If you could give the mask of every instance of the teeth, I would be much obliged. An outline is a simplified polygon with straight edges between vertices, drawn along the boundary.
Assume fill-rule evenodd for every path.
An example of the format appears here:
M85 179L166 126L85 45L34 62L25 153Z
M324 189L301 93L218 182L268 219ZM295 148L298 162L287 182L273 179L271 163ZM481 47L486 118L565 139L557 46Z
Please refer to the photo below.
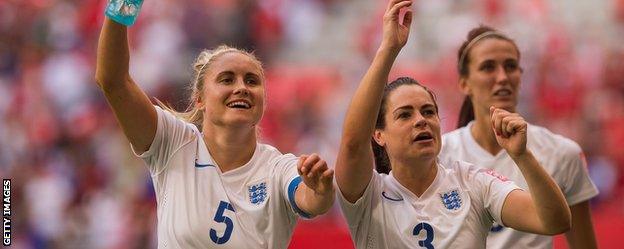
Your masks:
M237 107L250 108L250 105L248 103L241 101L236 101L231 103L230 103L226 106L231 107Z
M504 89L502 90L496 91L495 94L497 96L506 96L511 95L511 91Z

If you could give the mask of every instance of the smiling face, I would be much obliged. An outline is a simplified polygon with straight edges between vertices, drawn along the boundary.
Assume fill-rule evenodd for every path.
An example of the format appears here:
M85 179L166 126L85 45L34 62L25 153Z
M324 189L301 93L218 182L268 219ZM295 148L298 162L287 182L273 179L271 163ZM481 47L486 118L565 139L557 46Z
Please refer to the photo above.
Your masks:
M422 87L418 85L402 85L392 91L387 97L388 98L384 108L386 108L385 117L385 128L375 130L374 138L377 143L384 147L391 161L398 160L403 161L407 159L434 159L439 153L441 146L440 123L435 103L430 94Z
M517 103L520 80L522 70L519 66L519 53L515 45L511 42L503 39L493 38L485 38L474 45L468 52L467 58L469 58L468 69L468 74L460 77L460 85L464 93L470 96L475 108L481 109L481 113L489 113L489 107L493 106L514 112Z
M239 52L227 52L220 55L211 62L204 78L204 86L202 97L197 104L205 110L204 121L204 128L206 125L227 126L243 126L254 127L260 120L263 114L265 93L263 72L261 66L249 56Z

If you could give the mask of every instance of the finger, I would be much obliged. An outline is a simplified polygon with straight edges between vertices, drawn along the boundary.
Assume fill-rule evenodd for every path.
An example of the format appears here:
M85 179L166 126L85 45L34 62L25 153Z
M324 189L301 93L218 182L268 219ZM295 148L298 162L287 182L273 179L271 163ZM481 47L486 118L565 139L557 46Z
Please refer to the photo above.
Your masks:
M496 134L496 135L505 137L504 136L502 133L502 128L501 130L502 123L502 119L500 115L499 114L498 109L495 109L492 115L493 127Z
M320 183L327 189L332 189L333 187L333 179L334 171L331 169L326 169L320 177Z
M502 121L502 131L505 137L510 137L514 134L514 130L510 123L512 121L516 118L512 116L503 116Z
M327 181L331 183L333 182L334 170L330 168L327 168L323 173L321 176L321 180L325 182L327 182Z
M396 4L392 7L388 13L392 16L394 17L398 17L399 12L402 8L411 6L412 2L411 0L405 0L407 1L402 1Z
M526 129L527 124L525 120L521 117L517 116L519 117L515 117L512 121L511 119L509 126L510 126L510 129L512 129L514 134L524 129Z
M312 169L308 174L308 176L312 178L312 177L315 178L322 174L327 168L327 165L325 161L323 160L319 160L312 168Z
M310 168L316 164L321 159L319 155L315 153L314 153L310 155L309 155L307 159L304 161L304 165L308 168Z
M398 2L403 1L405 0L390 0L388 3L386 10L386 12L390 12L388 11L391 10L393 6L397 4Z
M304 175L303 171L307 171L305 165L304 166L304 161L306 160L308 156L304 154L298 158L297 168L299 175Z

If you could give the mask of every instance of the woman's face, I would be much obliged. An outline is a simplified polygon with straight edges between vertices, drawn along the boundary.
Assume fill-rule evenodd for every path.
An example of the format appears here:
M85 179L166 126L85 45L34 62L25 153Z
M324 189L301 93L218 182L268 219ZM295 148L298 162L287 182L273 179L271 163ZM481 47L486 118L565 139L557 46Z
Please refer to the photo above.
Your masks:
M220 55L210 64L204 78L204 89L201 100L197 103L204 108L205 113L204 118L211 124L219 126L247 126L254 127L260 120L263 114L265 93L264 80L261 66L255 60L244 54L237 52L229 52Z
M434 101L429 94L423 87L416 85L403 85L392 91L387 97L385 119L385 128L382 130L376 130L374 136L375 140L385 148L391 161L394 159L402 160L411 159L429 159L437 157L441 147L440 125L438 115Z
M520 78L522 70L519 66L519 55L517 49L510 41L494 38L487 38L478 42L468 51L470 60L468 66L469 74L460 79L460 85L464 93L470 96L475 108L481 108L485 113L489 113L489 107L493 106L514 112L516 107L520 82Z

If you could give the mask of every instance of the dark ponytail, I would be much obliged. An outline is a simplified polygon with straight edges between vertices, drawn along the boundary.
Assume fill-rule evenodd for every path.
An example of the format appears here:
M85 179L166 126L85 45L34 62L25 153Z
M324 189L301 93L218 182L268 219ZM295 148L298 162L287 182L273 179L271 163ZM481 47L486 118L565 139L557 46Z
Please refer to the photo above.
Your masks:
M481 24L479 27L474 28L468 33L467 38L460 47L457 54L458 58L457 66L460 78L468 77L469 73L468 65L471 59L469 51L474 45L474 44L480 40L488 38L493 38L505 40L511 42L515 47L518 54L518 58L520 57L520 53L514 41L493 28ZM469 96L466 96L463 102L460 110L457 128L465 127L470 122L475 119L473 104Z
M469 96L465 96L465 98L463 102L460 110L459 117L457 125L457 129L465 126L470 122L475 119L474 111L472 102Z
M435 108L437 114L438 108L435 96L433 92L429 89L418 82L412 78L408 77L400 77L386 85L382 96L381 105L378 114L375 129L382 130L385 128L385 120L386 108L387 96L393 91L399 87L403 85L416 85L421 87L427 91L431 97L433 101ZM391 168L389 157L384 147L380 145L371 137L371 144L374 156L376 172L381 173L387 174L390 172Z

